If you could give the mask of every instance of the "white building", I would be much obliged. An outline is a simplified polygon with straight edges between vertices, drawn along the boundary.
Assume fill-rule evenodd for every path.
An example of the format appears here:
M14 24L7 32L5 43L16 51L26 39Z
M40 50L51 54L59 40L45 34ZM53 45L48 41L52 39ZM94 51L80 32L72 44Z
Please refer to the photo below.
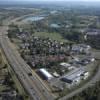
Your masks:
M88 53L91 48L89 45L81 44L76 44L72 46L72 50L73 52L82 53Z
M61 63L60 64L60 65L67 68L71 66L70 64L63 62Z
M53 77L46 69L42 68L43 69L39 69L40 74L47 80L49 80L53 78Z
M89 72L85 72L84 75L84 79L83 77L84 80L88 78L89 76Z
M54 71L53 76L57 78L61 76L56 72L55 73Z
M71 66L71 64L63 62L59 64L61 65L59 66L61 66L68 69L69 70L75 69L76 67L75 66Z

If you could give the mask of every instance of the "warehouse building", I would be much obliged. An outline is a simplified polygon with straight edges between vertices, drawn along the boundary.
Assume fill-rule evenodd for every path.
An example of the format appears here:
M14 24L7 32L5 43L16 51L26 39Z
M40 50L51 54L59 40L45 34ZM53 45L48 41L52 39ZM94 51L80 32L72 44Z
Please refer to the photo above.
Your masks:
M49 80L53 78L53 77L46 69L42 68L43 69L39 69L38 72L41 77L46 80Z
M72 46L72 51L78 53L87 53L85 54L89 53L90 49L91 49L90 45L80 44L76 44L78 45L75 44L73 45Z
M65 68L72 66L70 64L63 62L59 64L62 65L60 66L67 67Z
M71 66L71 64L63 62L59 64L61 65L60 66L68 69L69 70L75 69L75 66Z
M77 83L80 83L81 79L84 79L85 76L85 78L89 76L86 75L88 75L85 71L80 68L77 69L73 70L73 71L66 75L61 78L62 81L70 84L71 85L73 85Z

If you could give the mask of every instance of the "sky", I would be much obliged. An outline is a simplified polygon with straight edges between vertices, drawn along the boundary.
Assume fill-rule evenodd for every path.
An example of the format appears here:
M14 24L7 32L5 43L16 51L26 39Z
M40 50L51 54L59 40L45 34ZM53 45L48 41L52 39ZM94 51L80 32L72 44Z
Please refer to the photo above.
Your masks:
M93 2L100 1L100 0L0 0L0 1L4 1L2 2L7 1L14 1L12 2L17 1L22 1L20 2L25 1L31 2L38 1L36 2L41 1L50 1L48 2L53 1L82 1L89 2Z
M88 2L96 1L100 1L100 0L35 0L38 1L90 1ZM33 0L25 0L27 1L35 1ZM24 1L24 0L23 0L23 1Z
M46 3L51 2L55 2L57 5L56 1L60 1L58 3L60 4L60 2L63 3L69 1L67 2L71 2L75 3L73 2L77 3L78 2L83 3L84 1L85 4L89 4L90 3L91 4L92 3L93 4L97 3L95 4L99 4L100 6L100 0L0 0L0 5L5 4L29 4L40 3L44 3L45 2ZM88 2L88 3L87 3L87 2ZM94 3L94 2L95 2L95 3Z

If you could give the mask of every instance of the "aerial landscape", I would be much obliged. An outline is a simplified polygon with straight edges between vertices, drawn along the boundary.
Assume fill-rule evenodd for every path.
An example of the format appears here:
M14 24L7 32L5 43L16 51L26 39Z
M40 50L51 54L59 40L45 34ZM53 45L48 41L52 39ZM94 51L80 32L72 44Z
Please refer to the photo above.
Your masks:
M100 0L42 0L0 0L0 100L100 100Z

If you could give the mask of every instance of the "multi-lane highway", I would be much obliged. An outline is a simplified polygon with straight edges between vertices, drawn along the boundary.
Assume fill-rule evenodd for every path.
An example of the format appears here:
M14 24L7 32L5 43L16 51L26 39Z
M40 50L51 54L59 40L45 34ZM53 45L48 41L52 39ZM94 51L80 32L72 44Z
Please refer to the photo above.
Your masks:
M49 91L48 86L47 88L43 81L41 81L37 74L31 70L31 69L26 63L20 56L17 50L15 49L14 48L12 44L11 44L9 39L6 35L8 26L7 28L7 26L3 26L1 27L0 28L0 44L2 48L2 50L3 50L8 61L18 78L22 84L23 86L29 94L31 98L31 100L54 100L55 98L53 94ZM100 75L100 68L99 68L97 73L96 74L90 81L85 84L80 88L79 88L76 90L75 90L68 94L64 97L59 100L66 100L71 97L75 95L88 87L92 84L96 82L99 79ZM32 76L28 74L32 73Z
M18 52L15 50L10 42L10 41L6 35L5 36L6 30L8 28L4 27L1 27L0 30L1 34L0 35L0 40L1 46L4 52L9 63L13 69L21 83L22 83L24 87L27 91L32 99L33 100L54 100L54 96L52 94L47 88L44 83L40 80L36 73L32 71L32 70L20 56ZM32 73L32 75L31 76L28 74Z

